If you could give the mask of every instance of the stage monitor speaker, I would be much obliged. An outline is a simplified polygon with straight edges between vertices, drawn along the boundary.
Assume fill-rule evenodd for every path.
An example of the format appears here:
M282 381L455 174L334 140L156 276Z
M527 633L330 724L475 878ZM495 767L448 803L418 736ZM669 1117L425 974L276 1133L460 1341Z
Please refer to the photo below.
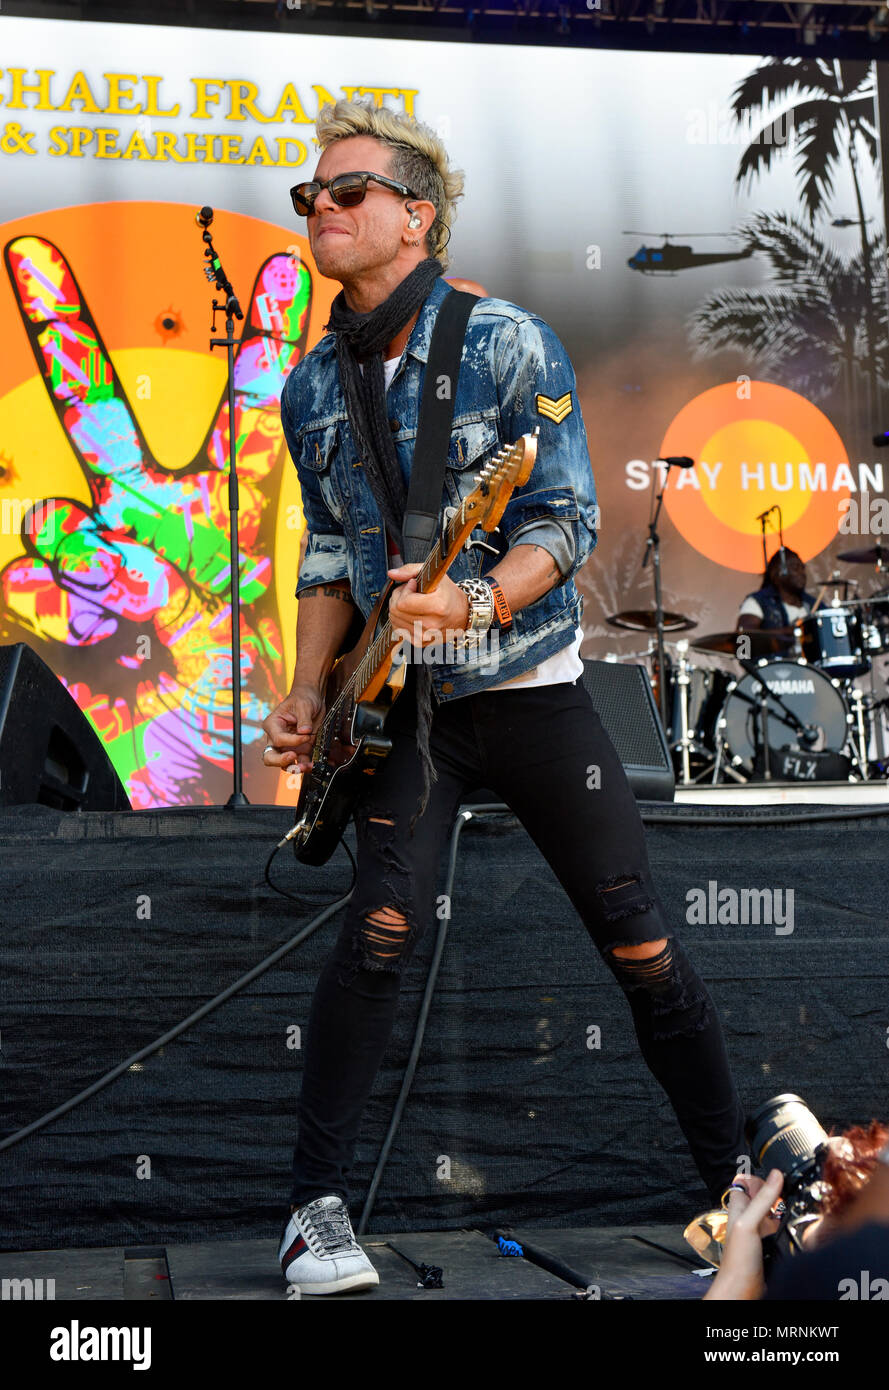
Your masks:
M24 643L0 647L0 807L36 803L66 811L110 811L131 809L127 795L101 742L77 704L46 664Z
M647 671L642 664L584 660L583 682L606 732L614 745L635 795L638 800L673 801L675 794L675 773Z

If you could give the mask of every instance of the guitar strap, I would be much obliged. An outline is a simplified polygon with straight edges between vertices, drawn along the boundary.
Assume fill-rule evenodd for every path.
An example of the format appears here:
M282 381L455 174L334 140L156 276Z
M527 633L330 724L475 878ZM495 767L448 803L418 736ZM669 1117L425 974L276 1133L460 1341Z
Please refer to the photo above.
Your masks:
M434 324L425 372L416 440L403 527L404 563L423 563L437 539L445 473L466 326L473 306L479 296L452 289L441 304Z

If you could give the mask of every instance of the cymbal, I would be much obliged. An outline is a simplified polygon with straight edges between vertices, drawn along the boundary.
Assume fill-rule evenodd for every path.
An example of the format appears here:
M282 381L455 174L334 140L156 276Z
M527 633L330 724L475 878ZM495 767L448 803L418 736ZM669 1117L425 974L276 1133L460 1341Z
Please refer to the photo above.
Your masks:
M829 580L815 582L814 587L821 589L859 587L859 582L853 578L838 578Z
M657 614L650 610L626 610L606 618L607 624L620 628L640 631L657 630ZM697 623L681 615L664 612L664 631L687 631L696 627Z
M879 544L868 549L841 552L837 554L837 559L851 563L879 564L889 559L889 548Z
M695 650L722 652L733 656L737 655L739 637L748 637L750 641L750 658L755 659L775 653L784 653L792 644L793 640L791 636L777 630L761 629L743 629L735 631L707 635L690 644Z

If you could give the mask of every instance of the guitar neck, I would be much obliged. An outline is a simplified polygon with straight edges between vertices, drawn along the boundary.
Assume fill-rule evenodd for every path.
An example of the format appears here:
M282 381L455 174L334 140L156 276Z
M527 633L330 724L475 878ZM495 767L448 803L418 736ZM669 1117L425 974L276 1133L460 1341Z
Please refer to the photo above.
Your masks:
M460 512L451 517L445 527L443 539L436 542L416 577L419 592L424 593L432 592L448 569L474 524L472 520L466 522L461 508ZM343 691L348 691L358 699L380 670L388 662L392 652L404 640L395 634L388 617Z

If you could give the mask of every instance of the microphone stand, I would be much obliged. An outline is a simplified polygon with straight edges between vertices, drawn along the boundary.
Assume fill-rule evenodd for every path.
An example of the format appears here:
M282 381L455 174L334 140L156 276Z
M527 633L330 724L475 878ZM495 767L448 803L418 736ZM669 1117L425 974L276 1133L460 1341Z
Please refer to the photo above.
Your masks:
M665 736L669 736L667 712L667 700L664 637L664 612L662 594L660 555L660 539L657 529L657 524L662 506L665 489L669 480L671 464L667 461L663 485L655 500L656 504L653 515L648 524L649 533L641 566L644 571L650 558L653 558L653 567L655 602L659 705Z
M223 304L213 298L211 332L216 333L216 313L225 310L226 338L210 338L211 349L221 345L227 348L228 371L229 503L230 529L230 595L231 617L233 755L233 791L225 806L237 808L250 805L242 789L241 684L240 659L240 580L239 557L239 498L236 453L234 378L234 347L241 340L234 337L234 319L243 320L244 316L233 288L224 271L220 258L213 245L209 224L212 219L212 209L202 208L196 219L203 227L202 238L205 244L204 256L208 262L203 269L208 282L215 281L216 288L227 296Z
M761 528L761 535L763 558L763 564L764 572L767 568L768 564L766 541L766 528L768 523L767 519L777 506L773 505L757 517ZM782 535L782 547L783 545L783 533Z

